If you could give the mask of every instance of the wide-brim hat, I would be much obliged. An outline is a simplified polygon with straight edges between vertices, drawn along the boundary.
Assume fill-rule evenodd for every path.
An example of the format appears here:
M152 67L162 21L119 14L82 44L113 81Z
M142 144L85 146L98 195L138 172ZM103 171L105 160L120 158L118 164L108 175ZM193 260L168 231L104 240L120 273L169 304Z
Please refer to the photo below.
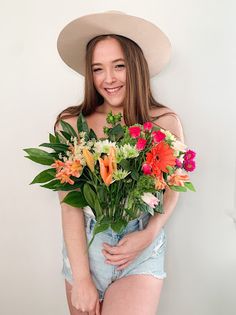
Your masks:
M80 17L72 21L63 28L58 37L57 44L57 48L60 56L67 65L74 70L84 76L85 74L85 63L86 45L91 39L99 35L106 34L115 34L124 36L132 40L138 44L143 51L149 67L150 77L157 75L169 61L171 53L171 44L169 38L156 25L151 22L136 16L129 15L119 11L107 11L107 12L91 14Z

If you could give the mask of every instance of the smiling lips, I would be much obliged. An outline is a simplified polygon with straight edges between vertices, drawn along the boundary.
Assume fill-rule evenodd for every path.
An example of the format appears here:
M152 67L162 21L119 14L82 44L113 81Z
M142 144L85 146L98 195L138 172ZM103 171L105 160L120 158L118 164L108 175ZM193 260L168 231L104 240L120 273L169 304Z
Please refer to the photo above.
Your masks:
M106 92L110 95L113 95L117 93L123 86L118 86L120 87L112 88L105 88Z

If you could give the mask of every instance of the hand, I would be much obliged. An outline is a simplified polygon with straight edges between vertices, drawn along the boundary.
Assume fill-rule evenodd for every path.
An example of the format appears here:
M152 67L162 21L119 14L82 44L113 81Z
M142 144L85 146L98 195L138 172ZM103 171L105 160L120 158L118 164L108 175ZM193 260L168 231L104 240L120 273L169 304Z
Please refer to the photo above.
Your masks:
M71 298L71 302L74 307L78 310L84 312L88 312L89 315L100 315L100 310L99 297L98 292L93 281L91 277L87 278L81 279L75 280L72 286Z
M117 270L121 270L130 265L135 258L148 246L151 244L152 240L151 235L144 228L144 230L132 232L124 236L119 242L116 246L112 246L106 243L102 243L104 248L102 251L106 259L106 263L118 266Z

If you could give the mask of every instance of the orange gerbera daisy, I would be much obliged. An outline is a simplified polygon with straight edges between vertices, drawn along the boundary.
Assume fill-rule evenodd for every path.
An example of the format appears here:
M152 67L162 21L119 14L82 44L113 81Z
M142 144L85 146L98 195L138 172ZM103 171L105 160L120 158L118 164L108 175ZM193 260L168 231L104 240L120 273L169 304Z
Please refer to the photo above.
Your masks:
M170 166L174 166L176 162L175 163L176 158L174 155L174 149L173 149L166 143L162 141L161 141L151 149L151 151L146 154L146 163L150 165L152 169L152 173L153 175L158 176L163 172L168 173L168 169L165 167Z

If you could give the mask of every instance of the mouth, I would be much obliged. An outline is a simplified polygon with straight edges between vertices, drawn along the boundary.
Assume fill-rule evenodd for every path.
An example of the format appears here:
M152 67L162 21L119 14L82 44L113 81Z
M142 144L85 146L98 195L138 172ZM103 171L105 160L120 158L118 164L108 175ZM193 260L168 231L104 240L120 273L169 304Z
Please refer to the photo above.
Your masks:
M110 88L104 88L108 95L114 95L118 94L120 90L121 90L123 86L118 86L120 87Z

